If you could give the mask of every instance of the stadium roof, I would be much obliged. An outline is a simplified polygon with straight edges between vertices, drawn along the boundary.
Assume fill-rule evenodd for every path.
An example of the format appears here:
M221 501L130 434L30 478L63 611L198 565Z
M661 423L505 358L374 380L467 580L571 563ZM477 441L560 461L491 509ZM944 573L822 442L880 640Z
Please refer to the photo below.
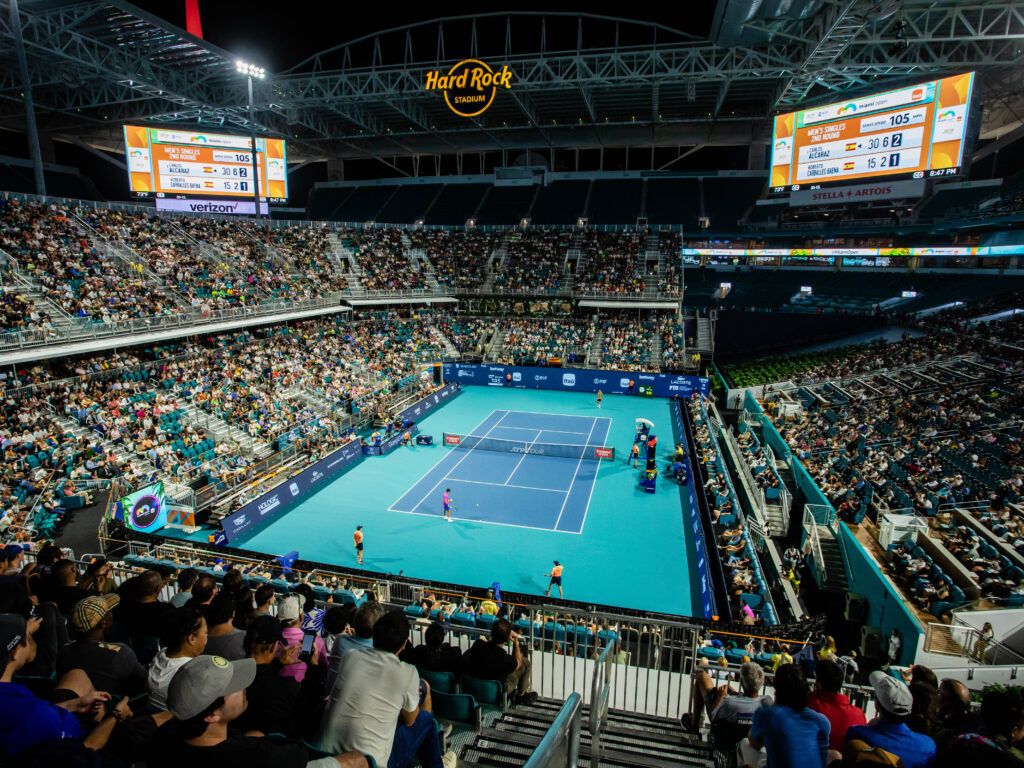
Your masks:
M833 101L851 94L972 70L980 72L980 94L987 104L982 136L994 138L1020 126L1024 107L1024 7L1017 0L795 0L791 3L719 0L709 37L699 38L666 24L586 14L499 12L427 21L383 30L322 52L257 84L255 126L259 132L289 137L291 159L344 158L567 147L738 145L768 139L769 115L809 101ZM122 0L20 0L20 10L40 132L120 151L124 121L248 130L245 83L234 71L234 55ZM446 68L468 56L512 68L515 83L481 116L467 119L451 113L438 93L423 90L425 71ZM8 13L0 14L0 128L24 130L24 106Z

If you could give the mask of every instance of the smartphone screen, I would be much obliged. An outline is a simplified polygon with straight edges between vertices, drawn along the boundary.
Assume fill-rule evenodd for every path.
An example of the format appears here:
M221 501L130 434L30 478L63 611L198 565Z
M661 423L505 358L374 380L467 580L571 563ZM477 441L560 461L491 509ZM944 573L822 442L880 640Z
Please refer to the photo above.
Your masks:
M300 657L305 658L309 658L310 655L314 646L315 634L311 633L304 633L303 639L300 651Z

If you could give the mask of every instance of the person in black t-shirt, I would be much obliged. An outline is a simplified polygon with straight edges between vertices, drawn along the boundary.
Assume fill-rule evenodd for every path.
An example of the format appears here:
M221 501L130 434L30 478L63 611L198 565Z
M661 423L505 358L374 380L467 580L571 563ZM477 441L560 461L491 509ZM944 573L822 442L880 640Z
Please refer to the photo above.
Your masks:
M324 705L322 694L326 666L317 662L317 655L312 653L302 684L298 683L293 677L280 676L280 670L285 666L299 661L300 645L285 646L282 623L273 616L260 616L253 620L247 629L244 642L247 656L256 662L256 677L246 691L248 707L237 721L237 727L243 731L254 730L266 733L280 733L297 737L308 737L314 734L322 717Z
M424 636L425 643L403 652L400 657L402 661L429 671L458 674L461 670L461 663L462 655L459 649L452 647L449 643L445 642L446 632L443 625L439 622L433 622L427 629Z
M125 637L138 638L154 638L161 634L165 619L176 610L170 604L159 600L159 596L164 584L163 576L157 571L149 570L134 578L124 582L118 590L121 601L114 615L114 620Z
M95 689L109 692L113 697L132 696L144 692L148 672L139 662L133 650L124 643L104 642L105 634L112 624L112 611L120 600L116 594L101 596L91 596L79 602L71 612L69 621L72 632L77 638L75 642L63 648L58 655L57 670L58 677L73 669L80 669L86 672Z
M57 606L63 616L68 617L76 604L95 593L95 590L91 590L78 584L76 564L72 560L63 559L54 564L51 570L51 577L52 585L49 597Z
M496 680L503 680L507 690L515 703L528 704L536 700L538 694L530 691L532 679L532 666L530 658L522 653L519 641L520 634L513 631L511 623L503 618L492 624L490 641L479 638L470 649L466 651L462 658L462 672L476 678ZM512 652L507 651L504 646L511 641Z
M198 656L182 666L171 681L168 692L168 707L176 721L163 729L146 761L151 768L225 768L229 765L253 768L367 768L368 762L362 754L353 752L338 756L315 759L301 742L285 738L241 735L234 732L233 724L245 712L247 705L245 688L255 680L257 664L252 658L231 662L217 656Z

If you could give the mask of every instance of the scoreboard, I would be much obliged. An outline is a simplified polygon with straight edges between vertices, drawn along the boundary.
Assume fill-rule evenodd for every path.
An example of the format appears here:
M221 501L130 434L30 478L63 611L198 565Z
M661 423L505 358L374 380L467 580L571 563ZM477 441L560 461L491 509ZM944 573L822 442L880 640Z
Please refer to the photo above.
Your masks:
M252 200L254 191L252 143L249 137L178 129L170 129L125 125L124 130L130 190L133 197L202 198L214 197ZM256 137L256 156L260 199L270 203L286 203L288 199L286 142L282 139Z
M772 143L770 189L776 193L815 187L824 184L874 178L928 178L960 174L966 144L974 74L966 73L896 90L775 116Z

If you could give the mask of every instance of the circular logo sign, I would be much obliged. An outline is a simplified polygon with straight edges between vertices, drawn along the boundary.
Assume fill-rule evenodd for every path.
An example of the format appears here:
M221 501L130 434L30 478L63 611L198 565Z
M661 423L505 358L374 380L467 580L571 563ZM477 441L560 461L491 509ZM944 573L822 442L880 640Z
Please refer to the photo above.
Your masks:
M132 526L138 529L144 529L149 527L155 523L158 517L160 509L160 501L156 496L150 495L145 495L138 499L133 506L130 515L130 519Z
M427 72L425 90L442 90L447 105L454 113L464 117L475 117L487 110L493 102L499 86L510 90L512 73L507 65L496 71L487 63L474 59L466 59L455 64L446 74L439 70Z

